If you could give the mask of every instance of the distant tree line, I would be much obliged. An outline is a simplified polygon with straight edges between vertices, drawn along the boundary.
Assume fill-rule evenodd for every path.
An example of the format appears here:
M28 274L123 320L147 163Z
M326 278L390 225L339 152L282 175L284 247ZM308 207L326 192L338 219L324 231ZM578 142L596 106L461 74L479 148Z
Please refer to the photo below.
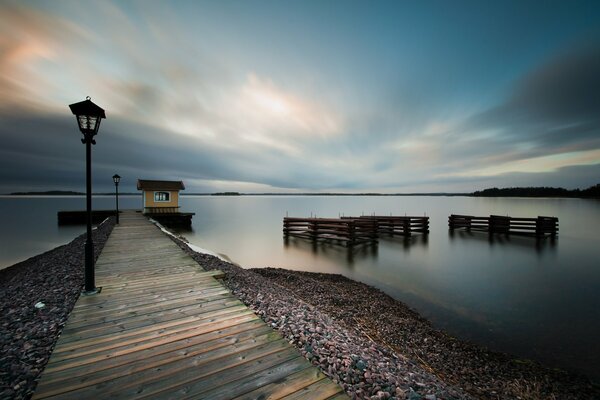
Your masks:
M600 198L600 184L595 185L583 190L579 189L570 190L562 188L548 187L523 187L501 188L490 188L480 191L476 191L471 195L478 197L570 197L593 198Z

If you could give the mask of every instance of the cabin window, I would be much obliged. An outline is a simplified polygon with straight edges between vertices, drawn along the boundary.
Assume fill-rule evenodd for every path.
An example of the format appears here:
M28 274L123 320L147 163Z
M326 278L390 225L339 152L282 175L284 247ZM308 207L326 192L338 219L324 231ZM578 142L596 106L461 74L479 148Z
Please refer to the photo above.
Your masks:
M170 193L168 192L154 192L154 201L157 202L169 202L170 200Z

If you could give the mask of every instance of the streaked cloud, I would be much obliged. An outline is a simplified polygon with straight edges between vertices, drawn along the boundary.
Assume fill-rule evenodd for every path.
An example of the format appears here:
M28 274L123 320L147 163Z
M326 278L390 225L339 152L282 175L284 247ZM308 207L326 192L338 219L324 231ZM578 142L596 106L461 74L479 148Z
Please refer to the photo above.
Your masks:
M336 11L337 19L320 14L321 5L310 3L285 7L258 3L222 5L181 1L176 7L166 2L62 2L5 2L0 8L0 131L2 146L0 192L81 186L83 176L77 171L82 151L67 105L88 96L107 110L108 118L102 125L94 160L97 176L119 172L121 176L187 179L190 190L307 191L465 191L515 180L533 186L542 181L561 186L597 183L600 157L600 33L589 26L587 14L572 6L572 19L546 36L548 44L516 42L512 31L480 31L489 43L455 33L439 9L419 26L396 25L397 20L419 14L421 5L379 4L369 8L333 3L326 7ZM563 21L564 10L557 6L546 18ZM282 24L292 13L299 21ZM542 30L547 29L536 21L527 21ZM448 42L438 42L444 31ZM454 46L453 57L444 46Z

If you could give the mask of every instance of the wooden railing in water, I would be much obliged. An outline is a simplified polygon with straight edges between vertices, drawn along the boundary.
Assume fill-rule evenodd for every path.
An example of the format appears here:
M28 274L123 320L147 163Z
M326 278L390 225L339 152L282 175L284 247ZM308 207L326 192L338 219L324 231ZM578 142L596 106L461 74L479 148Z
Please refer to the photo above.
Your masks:
M523 218L506 216L492 215L488 217L481 217L466 215L457 215L453 214L449 216L448 222L450 230L459 229L464 229L468 231L479 231L492 233L511 234L519 234L539 237L550 236L555 237L558 233L558 218L554 217L539 216L536 218Z
M415 233L429 234L429 217L425 216L377 216L361 216L360 219L373 220L377 222L377 232L380 233L392 235L397 235L410 236Z
M377 241L377 226L375 221L366 219L354 218L345 218L341 219L329 218L305 218L285 217L283 221L283 230L284 236L292 236L305 238L313 240L331 240L343 242L349 246L366 243L372 243Z
M410 236L414 233L429 233L429 217L393 216L362 216L360 217L325 218L307 218L285 217L283 221L283 230L284 236L292 236L315 240L330 240L343 242L350 246L357 244L376 242L380 233L384 234Z

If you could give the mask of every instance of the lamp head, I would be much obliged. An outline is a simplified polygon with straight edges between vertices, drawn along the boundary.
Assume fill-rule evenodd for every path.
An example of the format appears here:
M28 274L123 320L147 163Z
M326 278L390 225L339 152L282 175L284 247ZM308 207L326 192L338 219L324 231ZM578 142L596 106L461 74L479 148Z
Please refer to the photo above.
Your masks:
M78 124L80 130L84 136L85 140L91 140L94 144L93 138L98 132L101 120L106 118L105 111L94 103L92 102L89 96L84 101L68 105L72 112L76 117Z

